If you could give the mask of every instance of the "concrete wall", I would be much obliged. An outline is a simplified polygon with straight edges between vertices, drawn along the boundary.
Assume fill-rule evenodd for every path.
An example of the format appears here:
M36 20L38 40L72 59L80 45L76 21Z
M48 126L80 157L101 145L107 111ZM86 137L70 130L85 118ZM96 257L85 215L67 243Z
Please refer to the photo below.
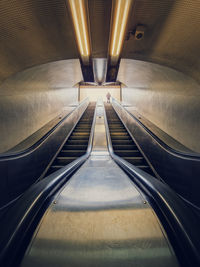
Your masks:
M128 59L122 59L117 79L124 83L127 87L122 89L122 101L135 107L136 110L168 134L184 145L196 152L200 152L200 87L198 83L191 78L179 72L172 69L155 64L146 62Z
M82 79L81 69L80 67L79 60L75 59L73 60L66 60L45 64L28 69L13 76L6 80L0 87L0 152L4 152L11 148L26 138L39 129L49 121L59 114L65 106L68 106L78 101L78 89L72 87Z

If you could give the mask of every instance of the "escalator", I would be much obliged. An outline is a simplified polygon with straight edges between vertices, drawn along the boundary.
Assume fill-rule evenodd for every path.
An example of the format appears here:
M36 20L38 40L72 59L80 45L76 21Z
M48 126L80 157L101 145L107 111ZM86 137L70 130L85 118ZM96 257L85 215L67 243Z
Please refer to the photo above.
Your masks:
M121 121L118 116L111 104L105 104L105 107L108 124L111 139L113 148L115 154L121 157L125 160L141 169L146 172L154 176L155 176L155 174L150 166L142 154L136 143L134 141Z
M59 168L77 158L74 163L66 166L35 184L22 196L2 219L0 223L1 234L0 253L0 265L6 267L18 266L22 267L43 266L51 267L58 266L62 267L67 266L143 266L176 267L180 266L187 267L199 266L199 240L196 234L199 227L196 215L191 210L175 192L157 179L139 171L119 157L115 158L110 148L109 128L111 129L111 139L119 143L113 145L117 154L126 159L126 151L137 151L137 157L142 157L138 148L109 104L106 108L109 126L102 105L98 105L94 114L95 106L92 102L88 107L69 137L52 162L49 172ZM131 141L127 144L120 144L121 139ZM148 166L144 158L141 164L136 166ZM119 138L128 135L127 139Z
M47 176L61 168L67 165L79 157L83 156L86 153L88 145L93 119L95 108L95 103L93 102L91 103L90 103L85 111L74 129L67 140L59 150L57 154L55 156L48 169L45 173L45 176Z

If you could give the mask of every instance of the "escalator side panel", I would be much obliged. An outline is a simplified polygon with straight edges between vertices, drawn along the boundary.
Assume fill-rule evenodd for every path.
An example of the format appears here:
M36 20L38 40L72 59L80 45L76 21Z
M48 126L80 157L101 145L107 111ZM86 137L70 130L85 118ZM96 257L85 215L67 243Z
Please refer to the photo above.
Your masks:
M109 104L105 104L105 107L110 135L113 147L114 153L130 163L134 165L152 175L155 176L154 172L153 171L141 153L136 144L129 134L125 127L119 118L113 107Z
M124 123L134 137L135 140L138 144L151 163L153 167L161 178L166 183L177 193L193 205L197 206L199 211L200 203L199 191L200 185L200 181L199 177L200 171L200 156L181 152L174 149L168 146L154 134L143 124L130 114L125 108L115 101L114 100L112 105L122 119Z
M77 121L82 115L88 104L86 100L85 102L79 105L70 115L65 118L48 134L40 140L32 147L26 152L20 153L16 155L4 158L0 157L0 172L1 176L0 183L0 208L14 200L27 190L42 174L56 152L59 148L61 144L74 126Z
M90 135L93 119L95 108L95 103L90 103L77 124L73 131L62 147L59 151L55 158L48 169L45 175L46 176L50 175L53 172L72 162L73 161L86 153Z

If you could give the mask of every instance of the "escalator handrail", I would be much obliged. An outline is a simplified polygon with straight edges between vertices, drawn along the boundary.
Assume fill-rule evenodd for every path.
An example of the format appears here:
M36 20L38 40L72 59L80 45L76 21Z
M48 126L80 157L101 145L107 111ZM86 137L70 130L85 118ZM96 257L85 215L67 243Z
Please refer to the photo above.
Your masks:
M94 135L96 121L97 107L97 101L96 103L93 120L91 128L91 131L88 143L87 152L86 152L89 156L92 150Z
M88 148L85 154L71 163L41 180L37 183L32 185L15 204L4 216L0 221L1 238L0 247L0 266L6 267L11 266L16 259L17 255L19 249L26 237L26 234L32 235L35 229L35 220L39 221L45 211L44 210L42 214L38 215L44 207L45 203L48 205L52 202L52 198L66 183L71 176L88 158L92 150L96 117L96 106L95 108L94 115L90 133L90 136L88 144Z
M87 102L89 101L88 98L86 98L80 103L79 104L76 108L71 111L65 116L55 125L44 135L36 142L34 144L27 148L23 150L16 152L12 152L0 153L0 161L3 161L7 159L12 159L24 156L30 153L35 150L43 143L44 143L47 138L63 123L70 115Z
M156 135L147 127L139 120L129 111L122 106L116 99L112 98L112 101L122 108L124 110L146 131L157 143L167 151L172 154L178 157L180 157L180 156L185 159L192 160L190 159L200 161L200 153L192 152L183 152L173 148L168 145Z
M199 226L199 218L183 200L167 185L163 183L149 174L134 166L120 157L115 154L113 150L108 123L106 115L105 106L104 107L104 112L105 124L108 148L109 152L111 156L114 160L129 176L140 189L150 200L152 204L155 208L158 216L163 223L165 227L175 241L178 248L179 260L182 262L183 266L189 266L193 267L196 266L200 266L200 242L199 238L198 233L200 233Z

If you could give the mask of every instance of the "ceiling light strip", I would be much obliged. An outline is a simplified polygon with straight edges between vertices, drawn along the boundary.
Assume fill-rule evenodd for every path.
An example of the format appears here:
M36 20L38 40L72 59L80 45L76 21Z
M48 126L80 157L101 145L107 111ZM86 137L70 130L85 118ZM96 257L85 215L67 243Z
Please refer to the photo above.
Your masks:
M128 19L131 8L133 1L134 0L113 0L113 17L111 29L111 34L109 52L110 57L114 59L114 61L117 61L120 55L122 48L125 36Z
M87 19L86 8L86 4L85 0L67 0L70 10L74 27L76 38L79 50L80 55L83 61L88 61L91 52L90 45L89 33Z

